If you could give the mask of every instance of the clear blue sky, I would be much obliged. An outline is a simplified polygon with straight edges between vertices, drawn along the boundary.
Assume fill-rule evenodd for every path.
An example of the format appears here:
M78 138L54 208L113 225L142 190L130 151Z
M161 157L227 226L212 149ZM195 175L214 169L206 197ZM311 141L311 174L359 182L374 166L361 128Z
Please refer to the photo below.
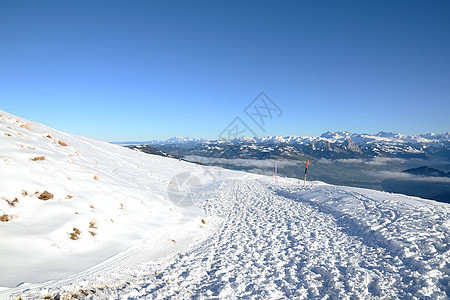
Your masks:
M145 140L184 136L214 138L237 116L246 117L242 110L263 90L283 111L283 115L267 124L265 132L255 130L258 135L319 135L327 130L375 133L383 130L408 134L450 131L450 1L170 1L2 1L0 5L0 109L64 131L106 141Z

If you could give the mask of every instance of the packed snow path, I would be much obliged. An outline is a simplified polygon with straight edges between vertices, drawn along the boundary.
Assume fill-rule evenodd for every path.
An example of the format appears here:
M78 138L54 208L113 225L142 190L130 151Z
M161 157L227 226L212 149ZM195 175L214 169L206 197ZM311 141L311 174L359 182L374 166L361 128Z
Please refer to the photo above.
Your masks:
M422 207L417 205L418 197L402 203L396 200L395 195L390 195L391 207L357 192L359 190L325 185L304 189L300 186L278 187L256 180L228 180L223 182L213 198L202 204L207 215L223 217L223 223L210 237L181 254L164 262L144 264L141 269L130 271L125 283L106 285L91 281L90 286L73 284L49 293L63 295L65 291L77 291L84 288L86 298L120 298L125 299L150 298L167 299L173 297L207 299L215 298L298 299L330 297L347 299L394 298L446 299L449 295L449 240L448 207L428 205L426 200ZM332 206L327 201L340 201L344 208L336 204ZM373 197L389 195L373 191ZM436 248L431 254L426 252L430 245ZM428 231L422 225L428 222L431 227ZM412 253L415 246L420 254ZM411 213L410 208L416 212L415 216ZM358 211L365 214L358 217ZM408 241L414 246L409 248Z

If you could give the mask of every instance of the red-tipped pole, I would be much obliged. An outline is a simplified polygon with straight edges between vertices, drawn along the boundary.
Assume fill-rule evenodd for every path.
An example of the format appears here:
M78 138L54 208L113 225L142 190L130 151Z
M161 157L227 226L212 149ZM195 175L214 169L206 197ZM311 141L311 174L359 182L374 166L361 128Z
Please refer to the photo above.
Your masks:
M308 169L309 160L307 160L306 165L305 171L304 184L304 188L306 184L307 171Z

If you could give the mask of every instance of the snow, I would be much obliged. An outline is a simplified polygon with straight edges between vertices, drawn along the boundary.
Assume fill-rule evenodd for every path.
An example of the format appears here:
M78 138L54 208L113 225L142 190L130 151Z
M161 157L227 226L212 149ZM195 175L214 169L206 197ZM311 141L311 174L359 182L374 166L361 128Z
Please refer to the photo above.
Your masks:
M198 224L203 214L197 207L181 208L171 202L167 194L168 187L176 173L189 172L207 181L212 179L204 175L205 168L173 159L149 155L110 144L59 132L45 126L21 119L0 111L0 215L8 218L8 222L0 222L0 257L2 269L9 272L0 272L0 286L12 287L23 282L42 282L65 277L87 269L128 248L135 242L147 239L161 230L197 219ZM45 191L51 193L54 198L46 201L37 199ZM82 232L77 240L70 239L70 233L74 233L75 228ZM162 243L172 238L168 235ZM31 160L43 156L43 160Z
M40 299L45 297L102 299L171 298L223 299L248 298L264 299L353 298L386 298L449 299L450 292L450 208L448 204L390 193L310 182L304 188L302 181L286 178L276 186L271 177L202 166L172 159L150 155L68 134L0 112L0 176L0 213L13 217L6 222L0 222L0 256L2 268L0 275L0 298ZM201 190L179 189L180 197L193 196L194 205L186 207L176 206L169 196L173 189L169 189L178 174L187 174L201 181ZM80 239L74 240L68 238L74 227L81 229ZM55 197L45 201L37 198L45 189ZM29 160L44 155L46 160ZM93 220L96 228L88 228ZM59 139L68 145L59 145Z
M288 136L284 137L280 136L250 137L240 137L233 139L207 140L203 139L184 137L175 137L165 140L157 140L141 142L121 142L113 143L125 146L134 145L154 144L159 145L175 144L226 143L245 143L268 144L310 144L314 142L323 141L331 143L342 143L349 139L356 144L366 143L370 144L377 143L392 145L401 145L408 143L420 144L424 146L438 146L450 142L450 133L437 134L431 133L416 135L405 135L397 133L385 132L380 132L376 134L365 134L351 133L347 131L340 131L334 132L328 131L319 137L299 136Z

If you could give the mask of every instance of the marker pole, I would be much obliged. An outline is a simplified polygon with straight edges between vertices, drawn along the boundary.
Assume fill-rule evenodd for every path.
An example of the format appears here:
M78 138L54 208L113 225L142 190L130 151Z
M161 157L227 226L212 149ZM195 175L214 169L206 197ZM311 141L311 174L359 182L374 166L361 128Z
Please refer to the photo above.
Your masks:
M309 160L307 160L306 165L305 171L304 184L304 188L306 184L307 171L308 169Z
M275 183L278 184L277 171L277 162L275 162Z

